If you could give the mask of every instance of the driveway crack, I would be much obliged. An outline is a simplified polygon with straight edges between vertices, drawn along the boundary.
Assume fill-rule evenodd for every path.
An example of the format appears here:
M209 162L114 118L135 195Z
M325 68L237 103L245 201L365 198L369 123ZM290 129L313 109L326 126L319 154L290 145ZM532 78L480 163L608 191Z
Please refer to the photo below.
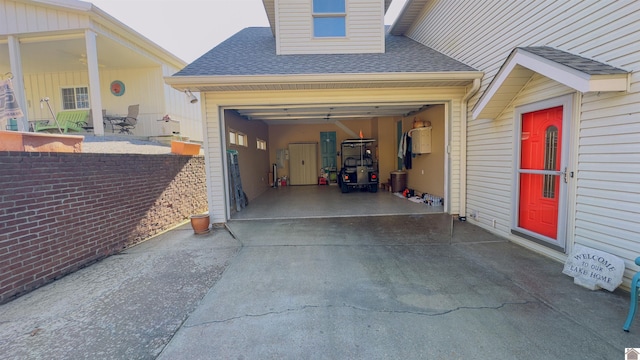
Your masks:
M225 323L246 318L257 318L275 315L280 315L288 313L304 311L310 309L338 309L342 308L353 309L359 311L383 314L405 314L432 317L436 317L450 314L462 310L498 310L510 305L518 305L539 304L539 301L528 301L504 302L495 306L462 306L450 309L434 312L406 310L378 309L370 309L347 304L339 305L305 305L297 308L293 308L276 311L271 311L258 314L248 314L236 316L224 319L207 321L183 326L186 328L195 328L215 324Z

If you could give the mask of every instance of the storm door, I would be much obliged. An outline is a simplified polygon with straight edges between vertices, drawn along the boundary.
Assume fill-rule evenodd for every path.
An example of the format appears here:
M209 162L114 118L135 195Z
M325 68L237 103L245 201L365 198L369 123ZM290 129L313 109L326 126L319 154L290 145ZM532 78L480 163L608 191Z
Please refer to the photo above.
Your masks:
M517 208L515 222L516 231L535 239L559 248L564 249L565 240L564 235L565 213L562 209L566 192L566 166L564 153L563 128L564 106L558 106L520 114L519 158L517 160Z

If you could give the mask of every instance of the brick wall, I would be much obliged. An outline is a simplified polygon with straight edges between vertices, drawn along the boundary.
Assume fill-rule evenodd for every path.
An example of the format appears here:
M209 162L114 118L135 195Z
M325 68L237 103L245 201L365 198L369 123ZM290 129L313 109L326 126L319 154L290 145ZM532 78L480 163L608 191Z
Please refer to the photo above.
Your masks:
M185 220L192 214L205 212L207 208L206 186L203 157L167 155L40 153L0 152L0 304L12 298L144 240Z

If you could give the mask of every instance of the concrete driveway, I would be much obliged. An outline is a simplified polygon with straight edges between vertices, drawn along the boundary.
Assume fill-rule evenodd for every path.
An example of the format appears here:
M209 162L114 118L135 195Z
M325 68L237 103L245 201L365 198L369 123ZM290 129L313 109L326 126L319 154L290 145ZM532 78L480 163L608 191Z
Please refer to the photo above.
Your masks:
M636 323L630 334L621 330L628 307L628 294L589 291L574 285L571 278L561 274L562 265L497 238L474 226L456 221L445 215L421 215L268 221L231 222L230 229L244 246L224 274L162 352L160 359L479 359L623 359L625 347L640 347L640 328Z
M441 214L424 215L235 221L228 224L235 238L223 228L198 237L185 225L0 306L0 352L2 359L470 359L623 359L625 347L640 347L640 318L635 321L629 334L621 330L629 305L628 292L589 291L573 284L572 278L561 274L562 265L498 238L474 226Z

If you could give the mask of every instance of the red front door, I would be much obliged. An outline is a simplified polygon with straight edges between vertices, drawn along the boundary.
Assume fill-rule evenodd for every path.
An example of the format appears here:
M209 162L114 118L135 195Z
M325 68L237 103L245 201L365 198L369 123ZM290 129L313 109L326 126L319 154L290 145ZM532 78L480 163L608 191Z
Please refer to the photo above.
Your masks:
M521 139L520 180L520 188L518 216L518 226L529 231L557 240L560 180L562 125L563 106L551 108L522 114L521 121L522 134Z

